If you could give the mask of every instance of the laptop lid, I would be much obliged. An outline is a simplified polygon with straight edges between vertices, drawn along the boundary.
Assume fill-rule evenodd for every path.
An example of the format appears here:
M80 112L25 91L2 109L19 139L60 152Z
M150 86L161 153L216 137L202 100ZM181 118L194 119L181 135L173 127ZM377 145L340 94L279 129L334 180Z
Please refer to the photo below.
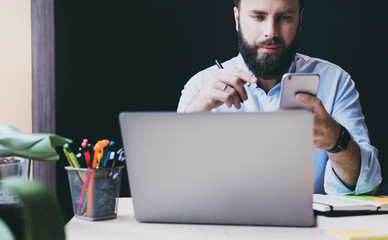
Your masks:
M142 222L193 223L218 224L259 225L303 226L312 226L314 222L312 205L313 183L313 122L312 113L305 111L286 111L282 112L236 113L199 113L181 114L169 112L145 112L141 113L127 112L121 113L119 118L131 193L136 219Z

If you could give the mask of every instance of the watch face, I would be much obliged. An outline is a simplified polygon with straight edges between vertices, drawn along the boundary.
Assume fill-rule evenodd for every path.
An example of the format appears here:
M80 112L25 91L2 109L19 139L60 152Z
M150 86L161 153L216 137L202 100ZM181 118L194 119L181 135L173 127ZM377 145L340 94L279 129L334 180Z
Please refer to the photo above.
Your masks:
M337 143L335 147L329 150L326 150L330 153L337 153L346 150L346 149L348 145L350 140L350 136L346 128L341 125L342 128L341 133L337 141Z

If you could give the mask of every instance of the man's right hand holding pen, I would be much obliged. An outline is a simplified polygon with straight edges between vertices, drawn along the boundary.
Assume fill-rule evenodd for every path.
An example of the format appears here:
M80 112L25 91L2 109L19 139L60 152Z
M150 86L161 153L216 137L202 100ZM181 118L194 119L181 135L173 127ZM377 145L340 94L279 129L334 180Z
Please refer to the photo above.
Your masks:
M257 78L246 72L242 70L238 69L223 69L221 65L217 64L220 70L212 74L207 81L196 97L192 101L188 106L185 111L188 112L199 112L210 111L214 108L216 108L224 104L229 108L230 108L234 105L236 109L241 109L241 102L247 100L248 96L244 86L247 83L257 83Z

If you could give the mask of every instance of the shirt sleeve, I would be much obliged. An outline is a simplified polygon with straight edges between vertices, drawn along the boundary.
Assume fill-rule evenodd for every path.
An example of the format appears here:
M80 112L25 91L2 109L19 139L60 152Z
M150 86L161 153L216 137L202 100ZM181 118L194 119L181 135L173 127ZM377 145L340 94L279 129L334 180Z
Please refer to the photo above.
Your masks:
M177 112L179 113L183 113L187 107L202 88L206 82L208 78L211 73L217 70L218 69L214 66L200 72L195 75L188 81L184 87L184 89L182 90L180 99L178 105Z
M350 134L352 138L358 145L360 149L361 161L361 167L355 190L353 192L345 186L337 176L333 170L332 163L330 159L327 161L324 180L324 187L327 194L343 195L348 194L354 194L358 195L375 191L381 182L382 181L380 165L377 156L378 152L376 148L370 144L367 127L366 126L364 117L361 110L361 106L359 100L359 95L356 89L353 81L348 74L343 73L340 81L337 82L337 88L332 105L328 112L330 113L335 120L346 128Z
M361 168L360 173L355 190L353 191L347 188L337 176L334 171L330 160L327 162L325 174L325 181L324 186L326 194L336 195L340 195L353 194L358 195L366 193L373 193L381 182L382 181L379 164L368 164L370 163L374 163L377 158L377 149L371 149L363 144L359 144L361 156Z
M179 113L183 113L187 107L198 93L202 87L201 82L201 78L199 74L193 76L185 85L183 90L182 90L180 99L178 105L177 112Z

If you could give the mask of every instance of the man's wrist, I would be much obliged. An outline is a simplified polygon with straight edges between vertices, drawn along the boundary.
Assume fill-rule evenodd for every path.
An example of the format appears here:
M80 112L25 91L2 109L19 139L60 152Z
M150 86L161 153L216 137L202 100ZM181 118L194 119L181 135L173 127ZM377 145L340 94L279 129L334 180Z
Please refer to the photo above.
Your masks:
M198 99L198 95L197 97L193 99L191 103L186 107L185 111L186 113L193 112L206 112L211 111L211 108L208 107L203 104L202 104L201 100Z
M351 138L349 133L346 128L341 125L341 131L336 143L336 145L332 148L327 150L327 152L332 153L338 153L343 151L347 149L347 147L349 144L350 138Z

